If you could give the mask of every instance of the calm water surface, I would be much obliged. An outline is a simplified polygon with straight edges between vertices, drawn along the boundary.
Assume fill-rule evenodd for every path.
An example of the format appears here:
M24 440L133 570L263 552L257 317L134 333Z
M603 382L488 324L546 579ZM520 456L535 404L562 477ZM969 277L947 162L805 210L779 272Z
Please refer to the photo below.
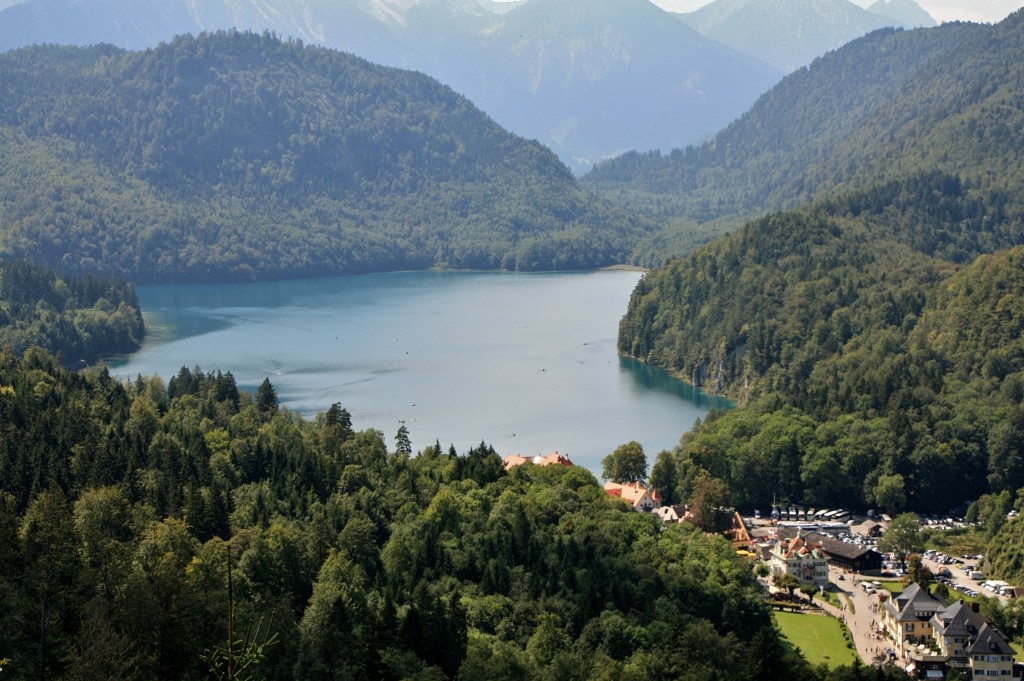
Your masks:
M353 277L240 285L139 287L139 292L149 332L141 351L109 363L113 372L128 378L156 374L168 380L183 366L233 373L240 387L252 390L268 376L283 404L310 417L339 401L352 415L354 428L383 430L389 447L402 420L409 429L415 452L437 440L446 448L453 443L460 453L483 440L502 453L543 454L558 450L599 475L602 458L621 444L635 439L643 445L650 464L711 408L728 406L727 402L705 395L660 371L618 357L615 350L617 326L640 274L632 272L518 274L500 273L411 272Z

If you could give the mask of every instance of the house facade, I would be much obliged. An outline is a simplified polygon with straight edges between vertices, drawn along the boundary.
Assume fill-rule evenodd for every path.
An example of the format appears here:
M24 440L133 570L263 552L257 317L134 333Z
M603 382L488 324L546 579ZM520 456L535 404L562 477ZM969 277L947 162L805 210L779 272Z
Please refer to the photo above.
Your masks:
M916 584L912 584L902 593L897 595L882 605L882 621L887 633L909 660L908 672L917 678L944 678L952 671L957 671L972 681L1014 677L1014 651L1000 632L980 614L976 604L967 604L962 600L947 606L937 600Z
M770 548L768 566L774 576L785 574L793 575L800 581L801 585L818 589L823 588L828 584L828 556L822 549L807 541L806 537L801 534L791 539L782 539Z
M932 618L939 612L945 609L944 605L916 583L912 583L907 589L882 603L881 610L881 620L888 636L902 650L906 644L925 644L933 639Z
M969 648L969 656L972 673L971 678L975 680L1012 677L1014 652L1000 632L986 622Z

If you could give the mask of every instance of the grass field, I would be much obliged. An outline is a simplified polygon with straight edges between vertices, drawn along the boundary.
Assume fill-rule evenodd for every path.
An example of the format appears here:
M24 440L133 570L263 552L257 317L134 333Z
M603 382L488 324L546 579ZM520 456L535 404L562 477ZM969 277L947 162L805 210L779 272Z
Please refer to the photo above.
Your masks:
M854 650L847 648L841 625L836 619L828 616L794 613L774 612L775 617L786 641L793 646L799 648L807 660L813 665L825 663L832 667L853 663L858 656Z

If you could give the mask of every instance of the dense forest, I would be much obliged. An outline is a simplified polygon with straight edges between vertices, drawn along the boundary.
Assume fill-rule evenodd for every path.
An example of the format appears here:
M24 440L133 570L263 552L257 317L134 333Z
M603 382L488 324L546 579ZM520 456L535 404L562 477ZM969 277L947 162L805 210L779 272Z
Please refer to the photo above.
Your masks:
M598 165L583 181L583 185L631 209L657 219L667 226L637 248L636 261L660 265L668 254L680 254L768 212L792 209L840 190L869 189L881 182L939 169L995 190L1020 191L1024 185L1019 150L1024 147L1024 65L1018 57L1024 43L1024 12L1019 11L997 25L946 23L939 27L908 31L883 29L858 39L788 76L759 99L747 113L703 145L663 153L636 151Z
M1005 522L1011 510L1024 511L1024 358L1019 347L1024 317L1024 209L1019 149L1024 145L1024 68L1018 57L1024 41L1024 11L994 26L951 24L928 30L875 32L817 60L771 89L747 114L704 146L662 154L630 154L596 169L585 184L671 226L650 238L641 259L654 263L675 251L694 250L644 277L620 326L619 351L670 369L696 384L736 397L742 408L711 415L660 458L661 483L674 498L686 498L708 480L720 482L740 508L765 508L775 499L826 507L969 514L991 541L989 572L1016 582L1024 579L1024 521ZM732 234L694 251L699 242L728 231Z
M828 673L782 645L750 569L721 537L709 536L687 523L668 526L605 494L591 473L579 467L518 466L506 474L495 451L483 443L463 454L435 445L413 456L403 425L390 448L380 430L353 431L348 412L337 403L310 421L280 407L269 380L253 395L238 390L231 375L184 368L167 382L154 376L121 383L102 369L66 371L46 352L34 348L21 357L0 353L0 653L5 679L173 679L228 678L223 675L229 625L238 637L234 652L256 679L556 679L831 680L896 678L900 670L844 668Z
M134 288L130 284L111 278L87 274L77 277L60 274L52 270L22 262L7 263L0 261L0 347L19 355L32 346L38 346L62 357L68 366L90 364L104 357L137 349L142 341L144 330L140 307Z
M148 51L128 52L109 46L82 48L38 46L0 54L0 253L72 272L105 272L137 282L230 281L443 267L532 270L593 268L625 261L646 224L588 194L549 150L504 131L464 98L422 74L376 66L352 56L266 35L233 32L181 37Z
M745 408L712 416L685 437L674 454L679 492L685 499L701 475L725 481L740 508L767 507L774 498L820 506L945 513L987 494L1015 494L1024 484L1024 263L1022 205L1003 192L975 187L938 171L753 221L735 234L646 276L636 290L620 329L620 350L682 373L696 383L736 396Z

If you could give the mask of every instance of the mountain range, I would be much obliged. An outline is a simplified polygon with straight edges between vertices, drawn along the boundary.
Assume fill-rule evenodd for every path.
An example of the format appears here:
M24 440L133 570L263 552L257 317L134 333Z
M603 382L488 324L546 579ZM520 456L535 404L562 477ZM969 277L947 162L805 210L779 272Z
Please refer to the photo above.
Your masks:
M913 31L882 29L826 55L775 85L745 115L704 144L663 154L631 153L599 165L583 179L585 186L662 220L674 215L686 230L705 223L713 234L730 231L749 218L769 212L797 207L839 188L861 188L922 169L937 169L1009 189L1021 185L1018 150L1024 145L1023 114L1017 94L1024 85L1024 68L1015 56L1024 44L1024 13L1017 12L995 26L960 23Z
M876 29L895 26L909 27L935 26L934 20L912 0L880 0L868 9L864 9L846 0L716 0L695 11L677 16L704 35L758 58L788 73L808 64L816 58Z
M534 0L518 3L467 0L169 0L154 5L128 0L26 0L0 12L0 50L40 43L84 45L106 42L128 49L150 48L181 34L232 28L264 31L352 53L380 64L414 69L429 74L464 95L509 130L549 146L576 172L588 170L594 162L631 150L668 149L701 142L742 114L757 98L783 75L783 69L762 62L771 56L760 40L730 47L721 43L722 35L702 35L646 0ZM829 49L876 26L896 23L841 0L831 0L863 18L858 24L832 26L844 15L824 11L830 4L822 0L805 7L806 0L787 0L795 9L784 16L814 35L790 43L803 49L799 56L778 57L783 66L815 56L812 51ZM727 29L739 35L764 32L765 20L758 11L759 1L730 14ZM772 32L786 42L789 37L772 23Z
M378 66L350 55L249 33L230 32L181 37L147 51L125 51L107 45L88 48L40 46L0 54L0 256L24 259L69 271L103 271L139 281L222 281L329 275L434 267L533 269L583 269L623 262L644 224L588 195L549 149L506 132L460 95L422 74Z
M705 475L723 480L737 505L764 506L776 495L813 505L940 513L997 495L1010 504L1024 484L1024 297L1024 165L1020 151L1024 146L1024 10L995 25L948 24L918 31L877 31L831 53L786 78L737 123L703 146L663 157L636 154L601 166L590 184L622 182L618 193L664 220L672 208L721 215L758 214L718 239L648 272L637 286L619 329L619 351L682 375L699 387L733 396L742 408L710 418L682 439L673 459L683 490ZM999 569L1019 577L1020 550L1003 551ZM1019 547L1020 527L1004 543Z

